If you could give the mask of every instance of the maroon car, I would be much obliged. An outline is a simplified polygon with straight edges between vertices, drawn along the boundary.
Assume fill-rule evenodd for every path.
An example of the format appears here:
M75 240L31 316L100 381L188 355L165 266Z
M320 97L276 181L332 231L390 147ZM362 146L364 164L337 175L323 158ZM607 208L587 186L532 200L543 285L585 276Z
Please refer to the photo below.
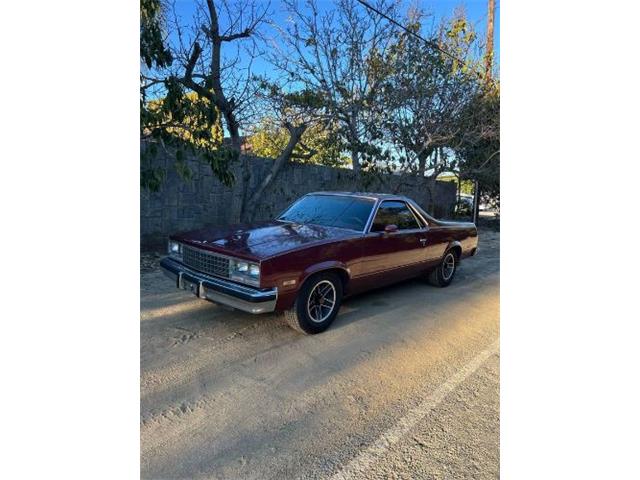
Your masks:
M252 313L281 312L292 327L305 333L318 333L327 329L337 315L343 297L417 276L423 276L436 286L445 287L451 283L460 259L476 254L478 237L474 223L448 222L434 219L410 199L397 195L364 193L318 192L303 196L272 221L218 228L209 228L170 236L168 256L161 260L161 267L179 288L189 290L201 298Z

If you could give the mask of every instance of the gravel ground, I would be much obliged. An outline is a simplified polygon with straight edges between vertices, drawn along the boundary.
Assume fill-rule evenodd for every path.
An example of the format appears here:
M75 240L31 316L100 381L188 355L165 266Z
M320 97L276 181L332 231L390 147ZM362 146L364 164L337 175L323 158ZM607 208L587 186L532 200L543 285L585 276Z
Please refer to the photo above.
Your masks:
M458 388L436 408L402 441L395 445L370 474L370 479L414 479L418 478L433 479L463 478L494 479L499 477L499 397L497 393L499 389L499 356L493 356L466 382Z
M157 268L159 254L142 254L141 271L141 474L143 478L280 478L327 478L339 472L427 398L499 337L499 232L481 230L478 256L464 260L451 287L442 290L415 280L346 300L334 325L320 336L303 336L290 329L275 315L253 316L205 302L177 289ZM450 392L395 443L386 447L367 470L354 478L498 478L499 444L499 356L492 355Z

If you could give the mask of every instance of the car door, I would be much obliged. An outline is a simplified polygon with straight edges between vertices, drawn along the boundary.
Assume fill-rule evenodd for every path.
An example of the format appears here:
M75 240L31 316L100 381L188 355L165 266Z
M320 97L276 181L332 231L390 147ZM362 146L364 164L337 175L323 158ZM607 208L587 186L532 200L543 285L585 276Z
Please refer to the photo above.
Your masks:
M427 242L426 227L415 215L405 202L401 200L384 200L379 206L373 220L370 230L363 239L362 246L362 260L359 273L370 280L373 286L390 283L414 276L424 269L426 260L425 247ZM385 232L386 225L395 225L399 228L394 232Z

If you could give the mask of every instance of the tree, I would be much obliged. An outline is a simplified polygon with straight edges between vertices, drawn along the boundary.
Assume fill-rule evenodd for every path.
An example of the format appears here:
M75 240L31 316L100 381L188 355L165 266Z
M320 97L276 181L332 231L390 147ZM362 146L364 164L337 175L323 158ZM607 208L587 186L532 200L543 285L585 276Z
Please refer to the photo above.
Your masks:
M465 122L461 131L456 149L456 155L460 160L460 178L477 181L482 196L499 206L500 194L500 110L499 85L491 83L482 91L478 93L466 107L463 117Z
M158 152L159 148L171 150L171 155L176 155L175 168L182 177L188 179L191 173L185 161L185 152L194 153L210 165L214 174L225 184L229 185L234 181L230 169L231 156L222 147L222 135L219 112L209 100L194 93L185 91L184 86L171 75L152 77L152 73L156 74L171 67L176 57L166 44L163 35L164 13L160 0L141 0L141 13L140 51L141 59L140 96L140 136L146 147L141 150L141 186L151 190L159 190L166 173L162 168L153 166L152 161Z
M499 82L493 79L493 43L495 4L495 0L488 0L486 47L484 57L484 78L483 87L469 102L462 117L464 121L456 151L456 155L460 158L460 178L473 180L477 189L476 198L492 203L499 208L500 198L500 99ZM479 214L479 201L475 205L474 219Z
M179 107L175 106L168 107L168 101L166 97L149 101L146 108L160 119L160 124L168 133L197 148L208 151L215 150L221 146L223 138L223 131L219 114L216 108L211 106L210 102L205 98L200 98L193 92L188 92L178 99L180 103ZM154 125L146 125L143 133L149 136L153 136ZM176 118L176 110L185 112Z
M269 6L255 0L249 0L231 4L227 0L198 2L196 13L190 26L183 25L175 14L172 26L177 40L171 46L171 53L176 60L166 76L165 85L176 86L196 94L198 98L206 100L212 112L220 112L225 129L230 138L230 149L222 146L215 150L215 159L225 159L216 165L225 166L239 159L241 170L241 184L242 194L239 207L235 213L236 220L246 220L251 218L261 194L292 156L300 139L309 125L309 119L305 118L310 106L309 99L315 96L307 89L298 89L297 93L276 89L279 99L272 95L272 103L287 111L288 115L294 112L292 120L285 120L282 124L289 136L267 176L259 180L258 188L250 193L253 173L250 168L248 157L241 150L241 127L248 128L260 102L259 92L265 84L251 74L251 66L254 59L260 56L261 27L265 24ZM235 55L224 54L226 49L233 51L235 45ZM219 11L226 17L221 20Z
M460 14L448 24L444 24L429 36L429 44L409 33L403 32L390 50L386 60L391 72L383 86L384 99L380 106L386 110L385 127L388 136L394 144L403 171L435 180L442 173L455 168L455 158L451 155L460 127L460 117L466 104L478 88L478 82L471 70L471 60L468 56L475 38L475 34L464 17ZM410 31L419 33L423 17L414 11L408 23ZM431 45L437 45L452 55L446 55Z
M140 0L140 47L141 69L151 69L155 67L162 68L170 65L173 60L170 52L166 47L163 39L161 26L162 20L162 10L160 0ZM154 190L159 188L164 177L164 173L162 169L152 167L148 161L148 155L154 152L145 151L141 157L141 168L140 179L142 187ZM147 110L146 103L147 89L152 88L145 83L142 73L140 79L140 109L141 139L147 124L158 121L153 114Z
M226 184L230 184L235 180L230 170L231 164L240 158L240 119L251 98L249 75L243 80L242 69L238 67L238 61L222 56L222 45L241 42L246 39L251 41L258 28L263 22L268 7L258 8L258 3L247 3L231 6L224 0L220 2L227 17L226 26L221 27L216 6L212 0L197 4L196 13L191 23L185 26L174 13L170 26L174 39L167 47L173 62L157 63L153 69L146 69L141 76L145 90L154 87L159 89L154 98L162 98L162 107L150 109L143 94L141 104L142 123L146 126L150 124L157 126L155 136L167 140L176 138L175 131L185 126L185 120L206 120L205 125L196 125L200 133L211 130L221 116L225 127L231 138L231 146L220 145L215 149L201 149L216 175ZM246 193L249 180L248 164L244 161L242 167L242 179ZM167 127L162 122L171 119Z
M479 82L474 72L479 57L472 55L477 45L475 33L462 14L430 31L428 43L407 32L400 33L387 18L361 6L356 0L336 0L335 8L319 10L317 0L306 0L303 7L294 0L283 0L290 15L289 24L278 29L280 37L266 43L263 34L269 7L258 0L215 0L199 0L192 22L185 23L175 14L167 21L168 10L160 8L160 0L141 0L141 138L152 140L142 156L169 145L176 149L176 167L183 176L189 176L181 151L194 148L225 184L233 184L232 164L240 164L241 199L233 214L236 220L251 220L262 194L289 161L317 162L327 164L344 161L346 154L361 186L369 173L398 168L433 182L442 171L453 171L459 175L461 162L465 161L465 175L480 175L497 154L483 155L494 147L495 138L483 131L482 121L495 130L494 106L484 95L493 83ZM256 179L242 145L241 133L250 136L255 152L275 159L266 177ZM266 79L252 75L252 63L267 49L266 57L275 68ZM398 18L397 0L375 0L374 7L391 19ZM152 188L161 181L160 174L143 161L140 181ZM421 31L423 16L412 11L405 23L413 33ZM229 146L222 143L222 132L229 136ZM171 42L164 37L169 29Z
M320 124L315 124L307 129L296 146L291 156L291 160L300 163L318 164L335 167L340 166L346 166L350 160L343 152L345 151L340 144L335 129L325 128ZM252 153L258 156L270 158L275 158L284 150L289 138L289 133L277 118L265 117L255 126L251 130L251 134L248 140Z
M409 32L403 32L389 50L385 60L390 72L383 84L383 100L379 106L386 111L384 126L387 136L395 146L395 160L403 172L425 177L433 192L437 177L442 173L456 170L458 160L455 154L455 147L459 139L465 113L465 107L479 89L480 84L474 70L475 62L472 53L476 39L475 33L461 11L449 22L443 23L427 35L427 42L413 34L420 32L424 15L414 10L409 16L408 26ZM432 210L433 198L427 208Z
M274 161L268 174L262 179L249 199L246 218L250 221L254 217L258 203L264 191L277 176L282 169L294 156L295 151L304 135L309 128L317 127L324 117L321 112L323 107L321 98L317 93L306 89L288 92L284 91L280 85L261 79L260 83L262 91L262 97L267 105L271 108L278 128L284 129L288 135L288 140ZM304 156L308 156L314 152L307 152Z
M185 160L186 153L191 153L211 167L214 174L224 185L231 185L234 179L230 168L230 164L233 158L223 146L223 131L219 114L206 98L201 98L192 92L185 93L179 88L179 93L148 101L145 106L145 110L150 118L148 122L143 125L142 134L142 139L149 140L147 147L143 154L154 156L157 152L157 141L166 149L167 145L172 147L170 154L175 156L175 168L182 178L188 181L191 177L191 172Z
M352 167L358 179L362 169L380 159L385 153L385 147L379 127L381 119L379 110L372 108L378 101L380 87L388 72L383 61L387 50L395 37L395 32L385 19L363 7L355 0L337 0L334 8L321 13L316 0L306 0L302 5L293 0L283 0L292 19L288 25L280 30L280 40L270 58L277 70L293 85L301 85L306 89L317 93L321 99L325 114L330 116L340 142L350 153ZM378 0L374 3L378 9L391 17L396 16L397 2L389 0Z

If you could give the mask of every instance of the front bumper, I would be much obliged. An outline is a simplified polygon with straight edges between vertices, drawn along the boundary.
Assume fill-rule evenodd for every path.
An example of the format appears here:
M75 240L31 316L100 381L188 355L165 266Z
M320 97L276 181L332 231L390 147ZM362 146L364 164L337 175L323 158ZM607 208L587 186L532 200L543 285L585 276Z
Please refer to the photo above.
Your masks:
M207 275L192 269L169 257L161 259L160 265L165 274L175 282L177 288L190 291L200 298L235 308L250 313L262 313L274 311L277 299L277 288L267 289L260 289L249 286L241 285L231 281Z

